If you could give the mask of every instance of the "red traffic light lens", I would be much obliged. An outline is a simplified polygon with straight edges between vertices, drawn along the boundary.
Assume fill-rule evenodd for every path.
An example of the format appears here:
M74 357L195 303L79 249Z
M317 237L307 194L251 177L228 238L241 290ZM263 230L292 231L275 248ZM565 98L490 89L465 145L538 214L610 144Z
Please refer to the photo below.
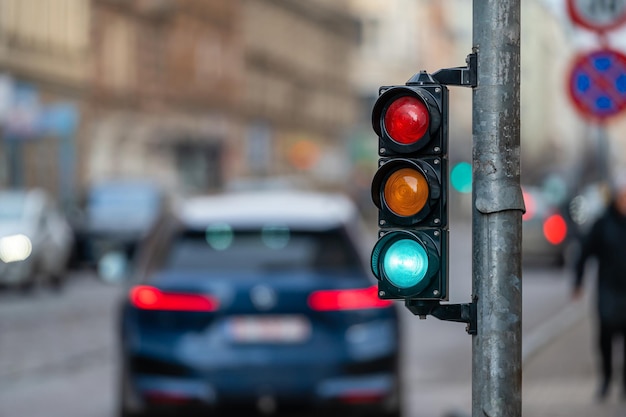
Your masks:
M385 203L392 212L399 216L412 216L418 213L423 209L427 202L429 197L429 186L427 181L423 174L414 169L408 168L402 168L392 173L386 181L383 189Z
M428 108L422 100L412 96L402 96L394 101L387 109L384 116L384 121L386 132L395 142L408 145L418 142L425 134L429 128L430 118Z

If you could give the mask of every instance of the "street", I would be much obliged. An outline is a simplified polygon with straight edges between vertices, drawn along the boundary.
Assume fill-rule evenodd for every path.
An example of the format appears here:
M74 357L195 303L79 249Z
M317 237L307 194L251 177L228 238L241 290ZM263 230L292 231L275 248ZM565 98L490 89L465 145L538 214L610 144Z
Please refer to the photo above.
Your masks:
M114 346L113 342L115 301L122 291L120 287L105 285L88 272L74 273L64 289L59 294L47 289L37 289L34 293L26 295L7 291L0 293L0 417L112 417L114 413ZM403 309L403 324L406 415L412 417L440 416L455 410L467 413L471 410L471 336L467 335L464 324L443 322L431 317L422 321ZM541 267L525 268L523 279L523 324L524 342L538 340L535 335L547 321L568 303L569 277L565 270ZM471 290L471 272L470 225L454 223L451 227L450 303L464 303L469 301ZM532 349L542 348L537 343Z
M121 289L102 284L89 274L76 274L60 294L42 288L32 294L26 295L11 293L2 294L0 304L0 416L112 416L113 360L113 323L114 301Z

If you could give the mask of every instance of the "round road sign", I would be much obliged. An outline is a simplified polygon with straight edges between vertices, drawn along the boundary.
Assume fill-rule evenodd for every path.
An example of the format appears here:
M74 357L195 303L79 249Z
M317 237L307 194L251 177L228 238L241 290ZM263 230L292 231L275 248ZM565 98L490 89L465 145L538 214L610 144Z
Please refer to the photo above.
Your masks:
M616 115L626 108L626 55L611 49L600 49L580 56L575 60L570 73L569 84L569 91L572 101L584 116L596 119L605 119Z
M626 0L567 0L567 9L573 21L577 24L593 31L602 32L609 30L626 23Z

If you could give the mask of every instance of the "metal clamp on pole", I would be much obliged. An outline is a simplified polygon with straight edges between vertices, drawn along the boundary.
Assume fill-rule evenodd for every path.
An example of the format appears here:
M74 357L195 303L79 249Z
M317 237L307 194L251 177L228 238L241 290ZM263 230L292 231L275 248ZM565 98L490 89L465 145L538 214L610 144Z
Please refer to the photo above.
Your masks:
M466 60L467 66L463 67L457 67L438 70L432 74L432 78L436 80L437 82L445 85L449 85L471 87L477 87L477 53L472 53L467 56Z
M473 335L477 333L477 312L476 303L460 304L442 304L438 301L424 300L406 300L405 305L409 311L423 319L425 319L427 315L431 315L441 320L468 323L466 330L468 334Z

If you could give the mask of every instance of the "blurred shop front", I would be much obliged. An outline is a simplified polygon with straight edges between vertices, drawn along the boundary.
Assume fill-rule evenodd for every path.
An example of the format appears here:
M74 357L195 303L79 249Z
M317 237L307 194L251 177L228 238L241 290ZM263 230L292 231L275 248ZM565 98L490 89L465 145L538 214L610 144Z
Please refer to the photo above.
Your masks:
M29 188L38 187L43 188L55 195L62 201L71 201L75 186L76 170L76 135L80 120L80 106L77 101L71 100L42 89L35 84L17 79L7 73L0 73L0 185L5 188Z

